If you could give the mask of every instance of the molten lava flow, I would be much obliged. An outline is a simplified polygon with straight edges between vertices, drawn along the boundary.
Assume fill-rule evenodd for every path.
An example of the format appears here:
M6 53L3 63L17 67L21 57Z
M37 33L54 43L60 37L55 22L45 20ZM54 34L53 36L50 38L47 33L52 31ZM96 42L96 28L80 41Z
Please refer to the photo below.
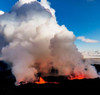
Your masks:
M85 75L79 75L77 76L71 76L70 75L69 80L73 80L77 79L80 80L85 79Z
M40 77L38 82L34 82L37 84L47 84L45 83L54 84L58 84L58 82L49 82L45 81L42 77Z
M38 82L34 82L37 84L46 84L47 83L41 76Z

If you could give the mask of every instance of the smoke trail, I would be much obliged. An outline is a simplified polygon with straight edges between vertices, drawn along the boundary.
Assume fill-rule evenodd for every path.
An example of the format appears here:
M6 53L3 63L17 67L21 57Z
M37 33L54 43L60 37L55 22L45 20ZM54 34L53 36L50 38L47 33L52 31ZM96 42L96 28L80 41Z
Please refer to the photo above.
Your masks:
M93 61L89 60L83 61L83 57L82 56L78 51L74 43L75 39L76 39L73 33L74 32L69 31L64 25L61 26L57 23L54 9L50 7L49 3L45 0L41 0L41 2L34 0L19 0L13 7L11 11L0 16L0 39L3 41L0 41L1 51L1 55L5 61L10 62L8 63L12 65L12 72L15 76L16 78L16 82L18 83L22 81L28 82L32 82L36 80L37 79L36 75L40 72L44 75L49 75L52 68L54 68L58 70L58 74L56 75L64 75L72 77L72 73L76 76L83 76L84 74L84 78L94 78L99 77L95 68L91 65Z

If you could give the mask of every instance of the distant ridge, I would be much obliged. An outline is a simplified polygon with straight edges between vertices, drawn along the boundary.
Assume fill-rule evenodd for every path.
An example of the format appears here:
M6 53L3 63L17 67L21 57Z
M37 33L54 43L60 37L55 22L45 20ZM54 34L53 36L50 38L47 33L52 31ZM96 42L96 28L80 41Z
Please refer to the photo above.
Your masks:
M81 51L82 54L84 58L100 58L100 51Z

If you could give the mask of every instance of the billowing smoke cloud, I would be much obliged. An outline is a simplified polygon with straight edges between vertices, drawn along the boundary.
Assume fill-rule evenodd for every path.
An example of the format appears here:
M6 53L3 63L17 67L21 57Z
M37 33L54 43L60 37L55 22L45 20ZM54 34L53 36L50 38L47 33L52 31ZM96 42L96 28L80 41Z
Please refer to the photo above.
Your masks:
M41 0L41 2L39 2L35 0L19 0L13 7L11 11L0 16L0 35L1 39L0 43L1 49L1 57L10 64L11 64L12 68L12 73L15 75L17 83L23 81L28 82L32 82L36 80L37 80L37 73L41 72L43 76L47 75L51 75L50 72L52 68L54 68L58 70L58 74L55 75L63 75L72 77L73 73L76 76L84 76L84 78L94 78L99 77L95 68L91 65L93 61L88 60L84 61L82 56L78 51L74 43L75 39L76 39L73 33L74 32L69 31L64 25L61 26L57 24L55 13L55 9L50 8L49 3L45 0Z

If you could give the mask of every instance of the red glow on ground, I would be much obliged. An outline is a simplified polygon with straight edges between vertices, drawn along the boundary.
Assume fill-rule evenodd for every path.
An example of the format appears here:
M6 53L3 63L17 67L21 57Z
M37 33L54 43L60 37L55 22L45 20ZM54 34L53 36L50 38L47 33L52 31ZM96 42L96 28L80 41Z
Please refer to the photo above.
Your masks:
M47 83L41 76L38 82L34 82L37 84L46 84Z
M75 77L71 76L70 75L69 80L73 80L77 79L80 80L85 79L85 75L79 75L77 76L73 76Z
M47 84L45 83L54 84L58 84L58 82L49 82L45 81L42 77L40 77L38 82L34 82L37 84Z

